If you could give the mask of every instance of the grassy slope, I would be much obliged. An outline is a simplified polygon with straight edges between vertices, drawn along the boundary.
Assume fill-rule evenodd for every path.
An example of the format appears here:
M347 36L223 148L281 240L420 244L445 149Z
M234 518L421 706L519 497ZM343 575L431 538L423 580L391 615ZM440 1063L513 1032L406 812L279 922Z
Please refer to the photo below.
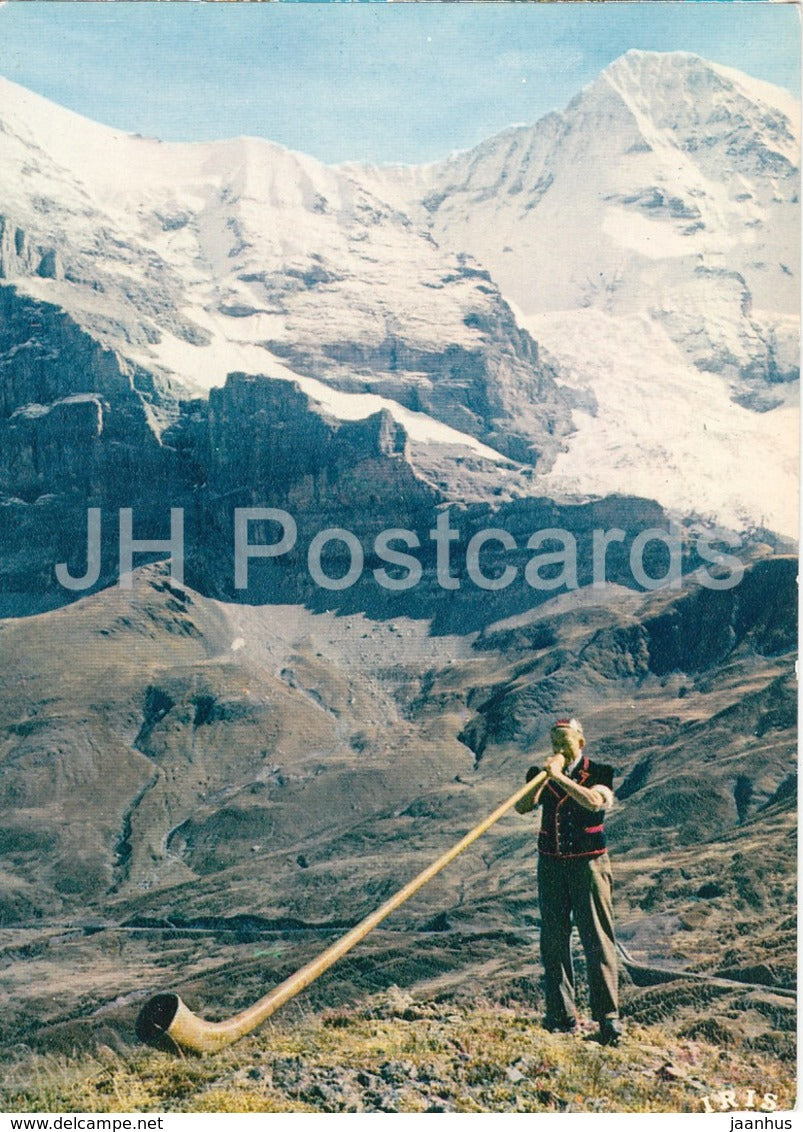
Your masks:
M629 1112L702 1112L702 1097L734 1083L777 1095L781 1109L793 1105L794 1068L752 1052L737 1052L698 1038L677 1038L660 1026L631 1023L619 1049L602 1049L588 1032L581 1037L547 1034L528 1012L489 1004L471 1007L413 998L393 988L358 1005L307 1017L294 1011L218 1055L185 1058L143 1049L116 1052L106 1046L79 1056L25 1055L8 1067L0 1104L11 1111L386 1112Z

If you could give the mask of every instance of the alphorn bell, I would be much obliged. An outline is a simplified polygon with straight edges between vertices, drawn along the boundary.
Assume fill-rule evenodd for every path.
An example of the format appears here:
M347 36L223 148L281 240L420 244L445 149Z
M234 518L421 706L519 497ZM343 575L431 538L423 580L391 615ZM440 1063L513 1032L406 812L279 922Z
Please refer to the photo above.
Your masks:
M203 1053L216 1051L240 1039L258 1026L286 1002L309 985L366 936L385 918L414 894L493 825L515 804L537 790L547 777L547 771L542 771L518 790L451 848L327 949L248 1008L224 1021L210 1022L193 1014L176 993L161 993L149 999L140 1012L136 1025L137 1037L149 1044Z

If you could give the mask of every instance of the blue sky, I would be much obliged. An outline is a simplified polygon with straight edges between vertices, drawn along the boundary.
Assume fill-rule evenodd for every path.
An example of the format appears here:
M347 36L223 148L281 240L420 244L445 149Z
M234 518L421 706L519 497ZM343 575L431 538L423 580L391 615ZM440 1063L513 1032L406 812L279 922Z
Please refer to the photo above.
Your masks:
M799 87L799 11L793 4L737 3L445 4L371 4L68 3L39 0L12 0L0 5L0 74L87 116L119 128L172 140L205 140L244 134L262 136L326 160L426 161L469 146L512 123L532 121L550 109L559 109L608 63L629 48L692 51L796 91Z

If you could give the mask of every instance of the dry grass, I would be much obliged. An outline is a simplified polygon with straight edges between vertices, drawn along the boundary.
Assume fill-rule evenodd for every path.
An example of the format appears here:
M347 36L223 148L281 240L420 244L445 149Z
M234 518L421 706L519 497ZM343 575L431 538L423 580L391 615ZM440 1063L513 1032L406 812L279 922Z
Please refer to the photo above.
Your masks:
M794 1104L793 1067L755 1053L729 1049L698 1038L673 1038L663 1027L631 1024L619 1049L601 1048L590 1036L548 1035L532 1016L503 1007L470 1008L418 1002L392 993L370 999L366 1007L329 1012L290 1024L273 1023L229 1050L208 1057L178 1057L137 1047L120 1053L103 1046L91 1054L70 1057L19 1052L16 1061L6 1066L0 1102L8 1111L85 1112L285 1112L389 1111L394 1112L702 1111L702 1097L734 1083L777 1094L782 1109Z

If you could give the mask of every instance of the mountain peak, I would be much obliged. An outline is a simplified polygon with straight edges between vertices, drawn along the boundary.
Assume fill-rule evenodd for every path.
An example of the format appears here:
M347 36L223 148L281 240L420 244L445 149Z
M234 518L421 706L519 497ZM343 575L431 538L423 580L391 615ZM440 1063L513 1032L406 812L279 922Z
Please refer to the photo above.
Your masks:
M600 85L612 87L626 100L658 97L661 102L671 101L675 111L682 107L685 101L687 111L703 112L711 102L717 103L730 98L742 99L778 110L793 120L797 117L797 102L787 91L735 69L711 61L691 52L678 51L665 53L631 49L609 64L587 90L591 90Z

